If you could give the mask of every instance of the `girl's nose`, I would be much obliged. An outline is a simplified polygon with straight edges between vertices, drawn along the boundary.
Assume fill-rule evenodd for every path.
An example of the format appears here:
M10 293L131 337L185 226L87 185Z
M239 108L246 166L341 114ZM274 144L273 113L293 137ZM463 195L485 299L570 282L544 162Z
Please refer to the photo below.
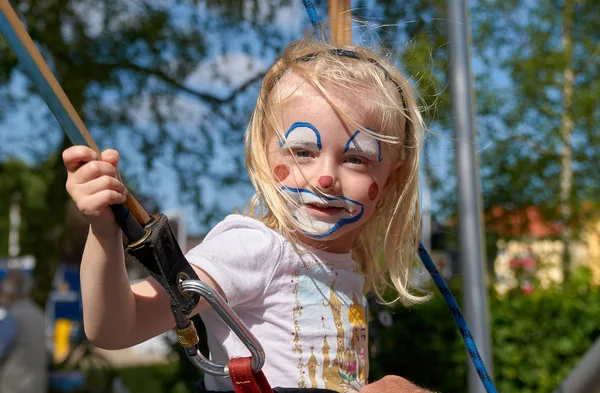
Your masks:
M326 175L322 175L324 176L320 176L318 179L319 186L325 189L329 188L333 185L334 181L332 176Z

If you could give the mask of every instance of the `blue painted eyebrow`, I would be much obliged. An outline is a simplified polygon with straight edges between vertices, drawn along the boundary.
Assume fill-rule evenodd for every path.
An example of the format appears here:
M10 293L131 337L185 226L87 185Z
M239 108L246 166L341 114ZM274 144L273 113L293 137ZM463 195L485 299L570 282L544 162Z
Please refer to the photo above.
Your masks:
M304 122L295 122L289 129L285 135L285 139L280 141L279 144L281 148L285 144L290 133L296 129L297 128L302 127L307 128L311 130L315 133L316 141L316 143L318 150L322 150L322 144L320 134L318 130L312 124Z
M353 134L347 142L345 146L343 154L344 153L346 153L349 149L352 142L360 132L360 129ZM378 162L382 162L381 143L379 140L376 140L378 148Z

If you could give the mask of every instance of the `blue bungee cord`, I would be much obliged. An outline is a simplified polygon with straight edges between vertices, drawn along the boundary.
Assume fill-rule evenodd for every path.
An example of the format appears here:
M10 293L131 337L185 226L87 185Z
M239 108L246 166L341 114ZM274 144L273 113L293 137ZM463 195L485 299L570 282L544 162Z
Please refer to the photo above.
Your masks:
M467 323L458 305L446 283L436 267L429 254L421 242L419 242L418 255L438 288L450 310L459 330L475 368L485 388L488 393L498 393L480 355Z
M469 328L457 303L436 267L429 254L421 242L419 242L418 255L432 278L450 310L459 330L475 369L487 393L498 393L481 357L478 350ZM319 33L323 34L322 26L319 19L313 4L310 0L302 0L314 29Z
M320 34L324 33L323 32L321 23L315 8L311 0L302 0L305 8L309 17L310 21L313 26L314 30Z

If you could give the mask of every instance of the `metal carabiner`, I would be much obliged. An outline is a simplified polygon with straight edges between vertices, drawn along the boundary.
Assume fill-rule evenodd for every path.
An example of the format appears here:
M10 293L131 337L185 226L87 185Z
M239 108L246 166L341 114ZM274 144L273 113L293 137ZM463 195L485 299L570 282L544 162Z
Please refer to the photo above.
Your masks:
M231 308L219 293L212 287L202 281L189 279L181 282L181 289L185 292L191 292L196 293L205 298L211 306L247 348L250 352L252 357L251 366L252 371L256 373L263 367L265 360L265 353L263 348L259 342L240 318ZM228 366L215 363L205 358L196 346L197 340L189 345L182 345L184 348L189 360L198 368L209 374L218 376L229 377L229 371ZM195 330L192 323L191 329Z

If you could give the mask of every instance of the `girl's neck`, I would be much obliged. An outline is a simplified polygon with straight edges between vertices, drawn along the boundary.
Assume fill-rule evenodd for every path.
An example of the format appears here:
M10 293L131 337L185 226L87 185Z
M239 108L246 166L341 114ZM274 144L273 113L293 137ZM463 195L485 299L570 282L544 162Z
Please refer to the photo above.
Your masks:
M314 239L300 233L297 237L298 241L305 245L309 248L336 254L346 254L351 252L353 242L357 235L353 233L349 233L338 238L329 240L322 240Z

